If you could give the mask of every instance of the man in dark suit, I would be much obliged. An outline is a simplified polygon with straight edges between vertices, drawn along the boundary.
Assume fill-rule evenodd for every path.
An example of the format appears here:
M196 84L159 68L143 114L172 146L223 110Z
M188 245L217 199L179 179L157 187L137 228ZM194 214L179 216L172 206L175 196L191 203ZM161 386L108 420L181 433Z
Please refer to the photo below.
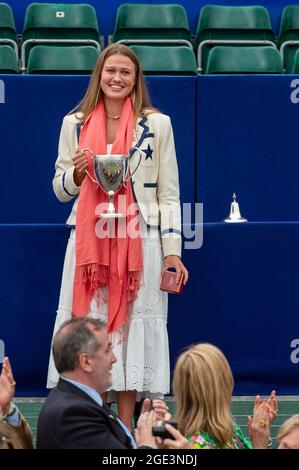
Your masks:
M69 449L73 448L100 449L126 449L137 448L135 441L126 427L105 403L101 396L112 385L111 372L112 365L116 360L106 329L106 325L103 321L87 318L73 318L64 323L55 335L53 342L53 354L56 367L61 376L56 388L52 389L43 406L39 416L37 434L37 448L44 449ZM141 420L141 428L138 433L139 438L138 447L155 447L155 442L151 434L151 429L153 422L153 413L146 410L145 419Z

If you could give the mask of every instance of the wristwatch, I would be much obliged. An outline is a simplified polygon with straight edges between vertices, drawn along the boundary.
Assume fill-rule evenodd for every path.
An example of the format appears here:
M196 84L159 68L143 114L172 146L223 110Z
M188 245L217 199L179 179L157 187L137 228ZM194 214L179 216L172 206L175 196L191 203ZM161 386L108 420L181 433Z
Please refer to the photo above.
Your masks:
M269 437L268 448L271 448L272 446L272 439L270 435Z

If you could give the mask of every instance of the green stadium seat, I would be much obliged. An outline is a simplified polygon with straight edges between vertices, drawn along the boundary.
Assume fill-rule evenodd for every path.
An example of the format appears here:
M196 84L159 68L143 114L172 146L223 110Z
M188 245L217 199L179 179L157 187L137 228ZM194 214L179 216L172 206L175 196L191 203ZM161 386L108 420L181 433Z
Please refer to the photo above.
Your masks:
M209 54L206 74L282 74L283 72L281 57L278 50L270 46L250 47L243 47L233 46L231 47L215 46Z
M294 61L296 52L299 48L299 5L291 5L284 8L282 15L280 27L279 40L279 44L284 66L287 73L292 73L294 66Z
M4 45L0 44L0 73L3 74L18 73L18 62L17 57L15 51L12 47L8 45Z
M29 53L28 64L28 68L27 72L30 74L89 74L92 72L100 52L95 48L91 46L42 46L38 45L31 49Z
M294 59L292 64L292 68L289 73L295 74L299 74L299 49L297 49L296 54L295 52Z
M15 23L13 13L11 8L8 4L4 3L0 3L0 44L8 44L14 48L16 56L18 55L17 37Z
M54 44L66 46L82 45L83 44L91 45L100 50L99 34L99 30L95 8L87 4L61 4L39 3L33 3L26 9L23 32L23 41L21 53L21 62L22 70L25 70L29 52L31 48L38 44Z
M187 16L185 9L181 5L171 4L156 5L150 4L123 4L118 8L116 18L113 38L113 42L119 42L127 44L138 44L142 43L151 44L184 44L192 48L191 37Z
M182 46L162 46L140 45L133 45L129 47L135 52L139 59L144 73L152 75L159 75L163 74L172 75L197 75L197 65L194 52L190 47Z
M198 21L194 44L195 49L198 51L198 65L200 70L206 67L208 55L212 47L225 44L232 45L272 45L276 47L274 34L272 30L270 18L268 11L263 6L226 6L208 5L201 9Z

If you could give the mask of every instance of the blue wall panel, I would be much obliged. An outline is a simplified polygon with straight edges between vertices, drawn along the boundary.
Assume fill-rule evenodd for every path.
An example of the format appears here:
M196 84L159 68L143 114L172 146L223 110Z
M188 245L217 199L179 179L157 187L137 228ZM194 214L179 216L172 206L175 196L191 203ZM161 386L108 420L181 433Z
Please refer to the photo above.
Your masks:
M62 76L52 77L30 76L1 76L5 84L5 104L0 105L0 119L1 123L0 134L2 145L2 155L5 155L9 163L9 170L10 178L6 178L1 185L0 194L1 199L10 201L1 212L0 219L2 223L47 223L64 222L70 209L69 204L59 204L52 190L52 179L55 171L54 166L57 156L58 140L62 119L79 100L83 95L88 82L88 77L70 76L66 81Z
M197 200L204 202L204 220L207 222L223 220L228 214L233 191L237 193L244 216L253 221L299 220L299 193L298 176L299 172L298 143L299 105L292 103L290 97L293 90L291 83L294 77L288 76L202 76L198 78L198 157Z
M292 362L291 357L293 350L290 346L293 339L298 338L299 324L298 260L299 256L299 223L288 223L204 224L203 246L199 251L189 250L184 251L184 261L189 269L190 280L181 296L170 296L168 323L172 364L181 350L191 344L199 342L209 342L221 348L229 359L234 375L236 384L234 394L241 395L269 394L274 388L279 395L299 394L298 372L299 364Z
M299 223L279 223L273 224L251 223L239 225L222 224L205 224L203 247L198 251L184 251L184 260L190 272L190 282L181 296L170 296L168 325L172 368L180 351L188 345L198 342L211 342L223 349L231 364L236 381L235 394L249 395L258 393L267 394L275 387L278 394L298 394L298 365L291 361L291 341L298 336L298 313L299 305L298 287ZM68 231L63 225L21 225L9 226L0 225L0 236L2 273L0 277L1 309L0 338L4 340L7 354L12 360L19 396L37 396L44 395L50 343L57 305L62 267Z
M45 394L45 389L49 352L56 312L65 250L69 230L64 226L46 225L42 226L34 225L0 225L1 266L0 287L1 296L0 307L1 311L0 332L0 338L5 342L5 352L11 359L12 365L17 386L17 395L22 396L39 396Z

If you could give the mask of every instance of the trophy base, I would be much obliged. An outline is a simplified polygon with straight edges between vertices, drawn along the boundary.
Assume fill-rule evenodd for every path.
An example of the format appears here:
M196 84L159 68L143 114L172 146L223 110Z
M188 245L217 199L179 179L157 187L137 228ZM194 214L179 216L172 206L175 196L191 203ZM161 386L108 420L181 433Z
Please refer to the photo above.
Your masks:
M244 218L234 219L230 219L228 218L224 220L224 222L229 223L238 223L247 222L248 220Z
M121 213L104 213L100 215L100 218L107 219L124 218L126 218L124 217L126 216Z

